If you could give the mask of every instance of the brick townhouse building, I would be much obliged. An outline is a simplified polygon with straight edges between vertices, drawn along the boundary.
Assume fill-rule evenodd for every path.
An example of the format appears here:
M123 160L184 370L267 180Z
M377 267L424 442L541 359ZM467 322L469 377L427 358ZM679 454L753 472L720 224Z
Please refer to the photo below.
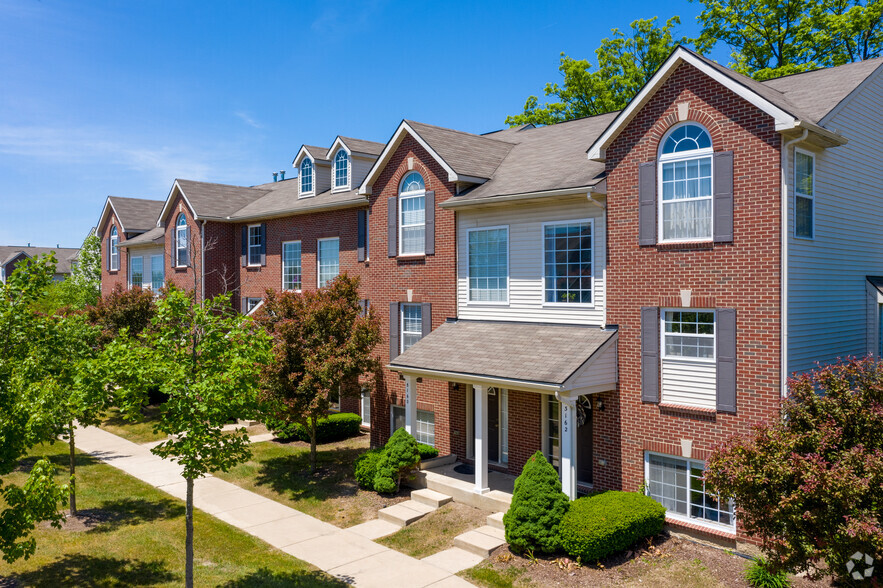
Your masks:
M147 285L148 281L144 277L152 266L144 266L144 257L137 261L134 268L130 267L130 259L127 247L128 242L149 233L156 237L156 222L163 205L163 201L145 199L108 196L102 209L96 228L96 234L101 240L100 248L102 261L101 286L101 295L107 295L117 287L128 288L132 286L133 269L136 286ZM160 288L164 280L158 274ZM147 240L148 248L151 241Z
M706 492L701 478L705 460L716 443L776 414L790 374L842 356L879 353L883 342L883 210L879 160L883 152L883 58L761 82L746 77L679 47L623 111L539 128L528 126L479 135L404 120L385 145L338 138L330 149L303 146L294 161L298 179L248 188L178 181L156 223L164 228L169 279L193 269L174 267L175 235L215 234L217 257L190 254L187 264L226 276L204 280L207 296L233 284L247 313L267 287L286 288L297 274L304 289L322 285L322 240L338 239L338 268L362 276L363 295L381 319L384 341L378 352L384 366L374 396L359 407L377 445L399 426L474 467L474 492L489 493L491 470L517 474L532 452L542 450L561 474L564 490L572 497L591 488L645 489L668 508L669 523L731 541L740 537L733 505ZM300 275L289 262L296 247L299 242ZM219 264L239 268L229 280Z

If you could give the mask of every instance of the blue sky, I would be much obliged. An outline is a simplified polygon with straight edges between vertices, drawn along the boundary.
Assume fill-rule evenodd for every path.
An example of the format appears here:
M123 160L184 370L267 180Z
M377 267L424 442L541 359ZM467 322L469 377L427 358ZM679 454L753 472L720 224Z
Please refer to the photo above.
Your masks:
M637 18L682 16L681 34L695 35L701 5L687 2L535 2L510 1L434 2L335 1L297 2L101 2L41 0L0 0L0 244L78 246L96 220L107 195L165 199L176 177L248 185L272 181L272 171L293 172L290 163L301 143L329 145L338 134L385 142L403 117L478 133L501 128L506 115L520 112L528 95L541 95L545 83L558 79L559 52L591 60L601 39ZM712 57L726 61L726 52Z

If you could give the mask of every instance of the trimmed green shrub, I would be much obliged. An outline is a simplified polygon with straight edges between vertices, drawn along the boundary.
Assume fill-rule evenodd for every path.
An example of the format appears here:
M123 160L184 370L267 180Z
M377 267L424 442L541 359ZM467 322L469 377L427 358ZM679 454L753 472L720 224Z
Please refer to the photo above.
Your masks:
M360 433L361 417L353 413L333 413L317 421L317 443L322 444L341 440L356 436ZM306 442L311 440L306 426L298 423L289 423L275 419L266 419L265 424L280 440L298 440Z
M568 512L561 521L560 530L561 547L572 557L579 558L584 563L598 561L612 554L626 549L640 539L657 535L662 532L665 519L665 508L650 497L636 492L608 491L592 496L580 498L572 503Z
M402 478L412 469L418 465L420 457L416 440L404 428L400 428L391 436L382 453L377 465L377 470L374 480L374 490L380 493L394 493L398 491Z
M422 443L418 443L418 450L421 460L425 460L434 458L439 456L439 450L427 444Z
M787 574L781 571L777 572L772 571L767 560L762 557L758 557L745 571L746 579L751 586L755 588L788 588L790 584Z
M531 550L539 552L552 553L559 549L559 526L569 506L569 498L561 491L562 485L555 470L539 451L528 459L515 483L512 501L509 509L504 516L505 538L513 550L520 552Z
M372 449L357 458L354 465L354 476L359 487L368 490L374 490L374 479L376 475L378 464L382 454L382 449Z
M297 433L297 424L274 418L268 417L263 419L263 423L280 441L289 441L298 440Z

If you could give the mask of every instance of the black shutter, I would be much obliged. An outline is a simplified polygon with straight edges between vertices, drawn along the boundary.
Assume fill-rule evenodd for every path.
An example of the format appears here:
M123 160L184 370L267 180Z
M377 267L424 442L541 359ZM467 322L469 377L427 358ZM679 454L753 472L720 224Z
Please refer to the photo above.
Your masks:
M642 386L641 399L645 402L659 402L659 342L659 309L655 307L641 307L641 340L642 370Z
M248 263L248 225L242 227L241 255L241 266L246 267Z
M399 351L400 347L399 342L399 302L390 302L390 328L389 332L390 350L390 362L399 355Z
M639 167L639 245L654 245L657 241L657 211L656 192L657 188L656 175L656 160L649 162L641 163Z
M734 178L733 151L714 153L713 171L714 185L713 206L714 210L713 229L713 242L732 242L734 238L734 224L733 220L734 214L733 190Z
M388 219L387 223L388 241L388 257L397 257L397 197L390 197L388 200Z
M260 226L261 246L260 247L260 266L266 266L266 259L267 237L266 224L262 223Z
M358 234L357 249L358 261L362 262L366 260L366 248L365 248L367 228L367 210L359 210L357 213L357 236Z
M427 191L425 194L425 243L424 252L428 255L435 255L435 195L434 191Z
M717 345L717 411L736 413L736 310L728 308L717 309L716 331Z
M421 306L422 332L422 336L424 337L430 333L432 328L431 303L422 303Z

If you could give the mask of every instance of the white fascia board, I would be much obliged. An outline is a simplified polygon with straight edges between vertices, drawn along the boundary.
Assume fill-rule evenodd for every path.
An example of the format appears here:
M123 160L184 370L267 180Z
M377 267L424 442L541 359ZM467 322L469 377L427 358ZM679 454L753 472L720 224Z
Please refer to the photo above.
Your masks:
M776 131L794 128L798 122L795 117L776 106L745 86L714 68L682 48L677 48L641 91L615 119L600 137L592 144L587 153L590 160L603 161L606 156L605 150L622 129L649 100L681 63L688 63L774 118Z
M292 166L297 169L299 166L304 156L309 156L312 161L313 157L309 152L303 144L298 151L292 163Z
M393 365L385 366L393 372L419 377L425 377L445 381L470 384L477 384L496 387L549 394L563 391L562 386L556 384L479 375L457 372L453 372Z
M406 121L402 121L393 136L388 142L359 188L359 193L363 195L371 194L371 187L374 181L386 164L403 139L405 134L409 134L429 153L431 157L437 161L448 174L448 180L452 182L459 181L459 177L446 161L421 137L414 130Z
M338 148L342 147L349 155L352 155L352 151L345 143L340 136L337 136L334 141L328 152L332 157L332 158L336 155Z
M98 234L98 230L103 224L109 215L110 211L112 211L116 217L122 231L122 232L126 232L119 217L113 206L110 195L108 196L99 218L99 222L96 226L95 231L96 235Z
M186 195L179 185L177 179L176 179L170 192L166 200L166 202L157 221L156 226L161 226L162 221L168 213L173 202L173 198L176 190L180 193L185 202L193 215L194 220L201 220L201 217L197 213L188 199Z

